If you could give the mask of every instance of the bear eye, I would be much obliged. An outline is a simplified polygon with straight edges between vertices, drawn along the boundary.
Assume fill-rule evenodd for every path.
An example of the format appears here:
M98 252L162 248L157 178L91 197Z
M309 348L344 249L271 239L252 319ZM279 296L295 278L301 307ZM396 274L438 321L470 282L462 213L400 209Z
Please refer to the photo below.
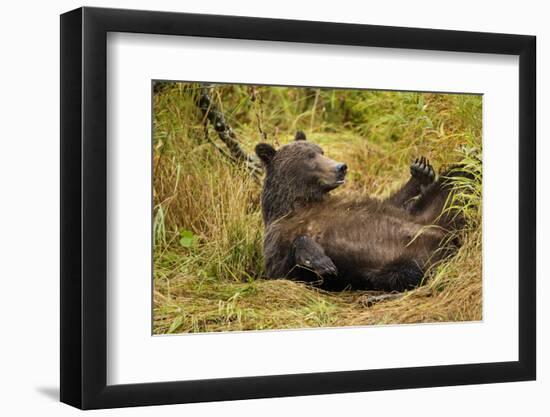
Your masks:
M310 152L308 155L309 158L312 159L315 157L315 152Z

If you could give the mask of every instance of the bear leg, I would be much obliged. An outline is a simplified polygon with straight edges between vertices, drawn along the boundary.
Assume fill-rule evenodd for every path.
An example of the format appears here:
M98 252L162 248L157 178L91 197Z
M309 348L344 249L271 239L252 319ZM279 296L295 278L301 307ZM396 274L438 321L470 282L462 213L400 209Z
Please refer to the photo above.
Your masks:
M414 198L424 193L427 187L435 181L435 172L428 159L424 157L419 157L410 165L410 172L411 176L408 182L401 188L387 199L388 202L394 206L408 209Z
M354 288L360 289L384 291L389 292L401 292L413 289L417 287L421 284L424 277L424 272L417 263L411 260L398 260L377 270L370 270L366 271L362 274L360 282L357 282Z
M435 223L446 229L453 230L457 230L464 227L464 219L453 210L445 210L452 203L453 193L453 178L467 178L472 179L472 175L462 170L460 166L455 166L440 176L438 180L427 186L420 197L412 204L407 209L410 214L416 217L419 222L429 224Z

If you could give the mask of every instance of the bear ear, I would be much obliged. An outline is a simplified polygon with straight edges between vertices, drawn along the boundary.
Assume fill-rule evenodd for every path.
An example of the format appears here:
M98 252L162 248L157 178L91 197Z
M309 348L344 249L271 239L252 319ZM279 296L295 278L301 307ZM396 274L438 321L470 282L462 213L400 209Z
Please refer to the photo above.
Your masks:
M306 140L306 136L304 132L302 131L297 131L295 135L295 141L304 141Z
M270 164L277 151L274 148L274 147L266 143L260 143L256 145L255 150L256 155L259 157L262 162L266 165Z

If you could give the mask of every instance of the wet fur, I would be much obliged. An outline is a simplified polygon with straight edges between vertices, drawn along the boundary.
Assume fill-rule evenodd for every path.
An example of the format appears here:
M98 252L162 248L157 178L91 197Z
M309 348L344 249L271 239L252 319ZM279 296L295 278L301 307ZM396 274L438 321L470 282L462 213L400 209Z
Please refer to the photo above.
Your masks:
M287 278L314 283L328 290L342 290L346 288L402 291L419 286L429 265L449 255L448 251L439 250L450 229L457 226L449 216L440 216L452 189L444 175L437 180L428 162L420 167L431 170L429 175L413 175L401 189L384 201L371 198L349 199L330 196L330 170L335 162L323 157L321 148L303 139L276 150L265 144L259 144L255 150L267 169L262 195L262 208L265 227L264 251L266 271L268 278ZM312 158L311 151L321 156Z

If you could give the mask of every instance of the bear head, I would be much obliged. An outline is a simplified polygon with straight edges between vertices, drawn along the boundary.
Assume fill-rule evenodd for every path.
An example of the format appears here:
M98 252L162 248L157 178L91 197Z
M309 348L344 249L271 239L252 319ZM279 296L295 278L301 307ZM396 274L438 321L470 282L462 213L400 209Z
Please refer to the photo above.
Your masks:
M268 217L270 212L279 214L294 207L296 203L305 203L322 199L326 194L344 183L347 170L346 164L335 161L325 156L321 147L313 143L307 141L304 132L297 132L294 141L281 147L277 150L272 146L266 143L259 143L254 150L264 166L266 173L262 198L264 209L264 219L267 211Z

